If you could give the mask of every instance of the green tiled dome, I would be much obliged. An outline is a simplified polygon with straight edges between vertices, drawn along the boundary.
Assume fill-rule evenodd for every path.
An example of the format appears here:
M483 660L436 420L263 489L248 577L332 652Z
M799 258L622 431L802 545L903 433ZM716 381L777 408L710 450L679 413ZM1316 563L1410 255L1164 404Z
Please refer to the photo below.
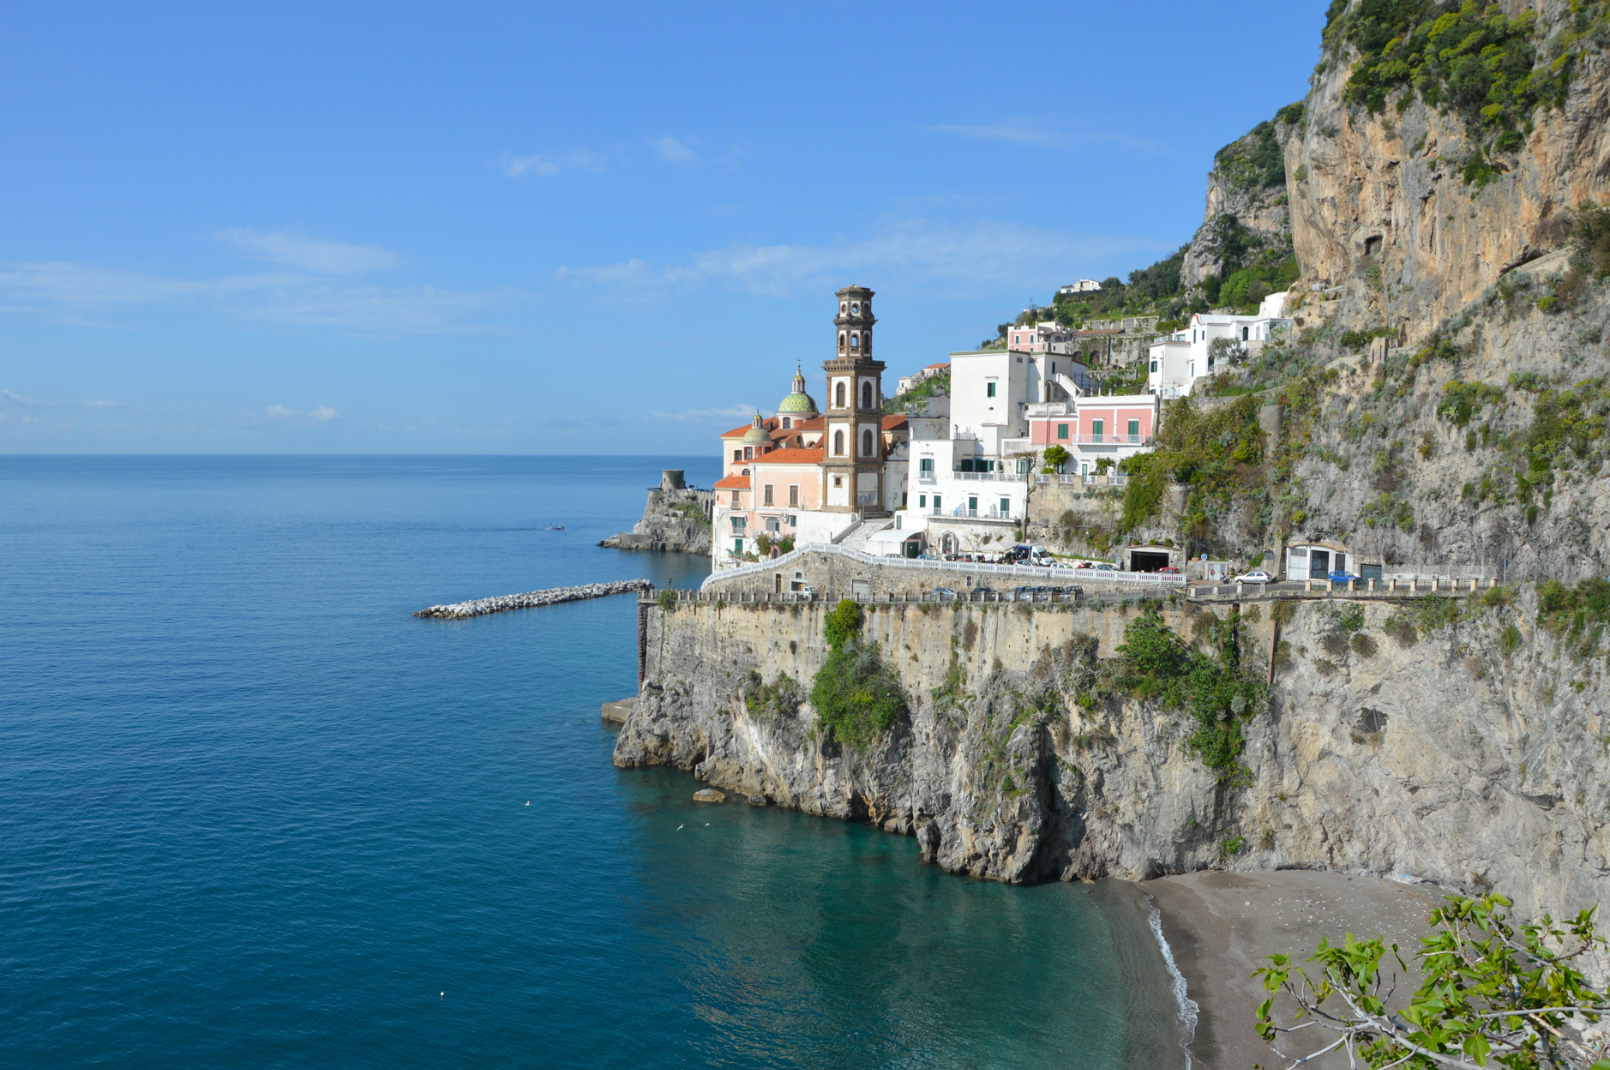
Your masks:
M820 411L815 401L805 392L806 384L803 375L797 370L793 385L793 392L786 396L779 405L778 413L816 413Z

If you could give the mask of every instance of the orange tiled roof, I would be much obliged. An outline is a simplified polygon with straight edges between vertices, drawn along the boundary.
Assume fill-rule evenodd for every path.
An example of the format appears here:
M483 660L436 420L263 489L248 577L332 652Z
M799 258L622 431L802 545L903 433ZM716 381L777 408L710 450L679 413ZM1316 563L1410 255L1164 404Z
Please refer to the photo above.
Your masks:
M754 464L803 464L820 463L824 457L824 450L820 448L788 448L773 451L755 459Z
M926 366L925 370L937 368L949 367L949 362L940 362Z
M747 476L736 475L725 477L714 484L715 489L724 490L749 490L751 486L751 478Z
M908 426L908 419L905 415L897 414L892 415L887 415L882 418L882 429L885 431L890 431L902 429Z

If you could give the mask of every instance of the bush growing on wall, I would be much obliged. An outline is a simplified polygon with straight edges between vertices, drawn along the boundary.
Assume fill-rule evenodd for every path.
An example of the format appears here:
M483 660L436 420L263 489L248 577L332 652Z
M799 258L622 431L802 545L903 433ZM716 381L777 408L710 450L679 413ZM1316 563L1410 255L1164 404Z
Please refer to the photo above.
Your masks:
M860 604L846 599L827 615L823 629L832 651L814 678L810 699L819 720L834 741L859 752L908 714L909 705L898 675L881 661L877 646L861 641L863 616Z

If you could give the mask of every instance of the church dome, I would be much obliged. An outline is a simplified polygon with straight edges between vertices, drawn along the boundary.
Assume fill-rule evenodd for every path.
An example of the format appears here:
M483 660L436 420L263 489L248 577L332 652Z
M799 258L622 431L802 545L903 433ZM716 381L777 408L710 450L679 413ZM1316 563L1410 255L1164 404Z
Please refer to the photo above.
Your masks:
M793 392L786 396L779 405L778 413L802 413L815 414L819 412L816 402L806 392L806 382L802 374L797 370L793 383Z
M742 441L746 444L769 444L771 440L769 432L765 428L761 417L758 413L754 416L751 428L744 435Z

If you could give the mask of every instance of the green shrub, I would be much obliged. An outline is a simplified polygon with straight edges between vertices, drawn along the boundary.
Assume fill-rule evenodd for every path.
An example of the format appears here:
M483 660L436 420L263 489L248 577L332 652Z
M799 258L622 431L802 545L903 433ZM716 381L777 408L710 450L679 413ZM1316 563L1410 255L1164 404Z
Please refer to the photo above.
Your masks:
M835 609L829 612L824 619L824 633L831 649L837 650L848 642L860 636L864 620L862 608L859 603L853 600L846 599L841 601Z
M1539 590L1538 620L1540 625L1555 635L1578 639L1587 636L1596 638L1597 630L1610 623L1610 582L1603 578L1595 577L1583 580L1572 588L1554 580L1546 581Z
M1194 724L1185 743L1222 782L1231 782L1247 774L1239 761L1244 743L1242 722L1267 706L1267 691L1263 675L1240 657L1239 618L1234 614L1225 622L1209 622L1215 633L1215 648L1210 654L1189 647L1182 638L1169 629L1156 609L1148 607L1126 626L1124 642L1118 647L1117 684L1138 699L1158 701L1164 708L1188 713Z
M656 602L658 606L662 611L669 612L673 611L677 606L677 595L675 590L669 588L660 590L656 597Z
M1500 636L1500 646L1503 653L1507 655L1513 653L1521 643L1522 636L1517 627L1512 624L1505 627Z
M832 739L853 750L860 751L908 714L909 705L897 674L883 663L875 646L853 638L833 649L814 679L810 697L820 722L828 731Z

